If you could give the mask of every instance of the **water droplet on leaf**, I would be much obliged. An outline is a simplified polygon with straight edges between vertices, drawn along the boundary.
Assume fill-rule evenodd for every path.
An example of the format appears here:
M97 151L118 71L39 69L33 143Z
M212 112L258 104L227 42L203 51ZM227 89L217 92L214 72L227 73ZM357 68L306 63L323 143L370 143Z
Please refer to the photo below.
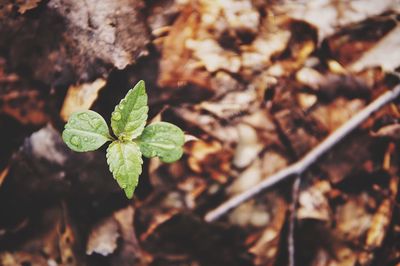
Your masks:
M121 119L121 115L120 112L114 112L112 115L112 119L116 121L119 121Z
M83 120L89 120L90 119L88 115L89 114L83 113L79 114L78 113L78 117Z
M70 141L74 146L80 146L80 138L77 136L73 136Z
M84 137L84 141L87 142L89 141L89 138L88 137Z

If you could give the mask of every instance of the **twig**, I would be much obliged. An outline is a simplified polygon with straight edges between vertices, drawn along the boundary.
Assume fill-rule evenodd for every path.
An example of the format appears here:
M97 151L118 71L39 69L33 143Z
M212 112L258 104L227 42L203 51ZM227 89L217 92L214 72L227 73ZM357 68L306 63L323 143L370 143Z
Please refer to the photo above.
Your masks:
M292 186L292 193L291 198L292 201L290 207L289 221L288 238L288 266L295 266L295 235L294 237L295 231L296 217L296 213L298 198L300 190L301 176L297 176Z
M210 222L214 221L226 213L231 209L239 205L243 202L253 197L262 191L276 184L281 181L296 175L300 175L322 155L331 149L336 144L346 136L372 114L390 102L396 99L400 94L400 85L397 85L393 90L387 91L346 122L297 162L282 170L272 175L253 187L235 196L223 203L215 209L209 212L205 216L205 221Z

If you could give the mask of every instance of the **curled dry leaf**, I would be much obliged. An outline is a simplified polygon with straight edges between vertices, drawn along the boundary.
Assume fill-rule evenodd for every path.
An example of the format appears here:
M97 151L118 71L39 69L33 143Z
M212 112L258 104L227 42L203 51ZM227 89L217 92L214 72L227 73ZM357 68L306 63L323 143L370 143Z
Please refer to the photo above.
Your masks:
M15 83L10 86L12 89L4 93L0 93L0 100L2 103L0 107L0 114L5 114L12 117L18 121L22 124L27 125L37 125L35 126L43 125L49 121L49 116L46 109L47 108L45 98L38 90L27 88L17 90L14 88L23 85L19 83Z
M376 46L385 36L395 29L397 23L391 11L386 13L363 21L358 24L350 25L330 36L326 39L326 43L330 50L334 59L346 68L349 68L355 71L361 70L368 65L377 65L373 62L382 62L382 58L386 58L380 55L376 58L372 58L377 54L373 51L370 57L368 54L368 50L376 48L379 49L392 47L392 45L398 43L396 37L388 35L387 41L382 41L382 47ZM393 62L397 61L398 56L394 56L394 61L389 60L387 66L393 67Z
M395 52L400 45L400 37L399 39L400 31L400 26L397 26L392 30L385 36L374 46L369 50L363 54L360 58L349 66L349 69L355 72L361 71L367 68L377 67L381 67L385 71L393 71L400 66L400 57L399 53ZM386 55L389 51L390 56Z
M398 192L399 180L397 175L392 174L389 181L389 197L382 200L372 218L371 225L367 233L365 241L364 246L366 250L360 255L359 262L363 265L369 265L376 256L376 254L370 251L375 251L381 247L385 238L387 238L389 233L390 223L393 217L395 208L394 203ZM388 152L393 154L393 149L392 152Z
M186 42L186 48L193 52L195 58L201 61L208 72L214 72L218 70L222 70L227 71L232 73L236 73L240 70L241 64L240 58L234 53L229 51L225 51L214 39L198 40L188 39Z
M81 84L74 86L69 86L60 114L61 118L65 121L67 121L71 114L78 111L82 111L90 109L90 108L98 96L99 91L103 88L106 83L105 79L98 79L93 82Z
M226 94L225 96L218 100L210 101L204 101L198 105L199 107L215 115L219 118L228 120L236 118L241 116L247 113L251 112L258 107L258 96L256 91L252 88L248 88L243 91L233 91Z
M113 218L118 224L119 230L122 240L122 242L117 254L111 257L111 261L112 265L129 266L133 264L136 265L149 265L152 260L152 256L145 252L140 245L138 239L136 235L134 224L134 218L136 214L135 209L131 206L129 206L116 212L113 214Z
M338 97L332 102L326 105L319 105L311 112L311 116L315 117L329 132L332 132L347 121L365 106L365 101L360 99L356 99L350 100L340 97Z
M137 239L133 222L135 213L133 206L129 206L114 212L111 216L101 221L92 228L86 246L86 254L91 255L95 253L105 256L109 256L113 264L123 266L132 264L129 263L134 263L140 265L146 265L151 261L151 257L142 250Z
M335 214L336 228L336 233L339 237L345 241L352 241L356 242L360 241L362 237L365 237L365 235L370 228L373 216L368 210L370 204L372 204L373 199L369 195L364 192L359 195L349 197L347 201L342 205L338 206Z
M120 235L118 225L114 218L111 217L104 220L99 223L93 227L89 235L86 247L86 254L91 255L95 253L105 256L109 255L113 253L117 247L117 240Z
M320 181L307 188L302 190L299 195L299 206L297 212L297 219L314 219L329 222L331 217L331 212L328 200L326 196L330 189L331 188L329 182L325 181Z
M321 162L319 166L322 171L326 174L331 183L336 184L344 180L352 174L355 174L362 171L371 172L371 169L364 166L371 163L373 155L371 151L373 142L370 137L364 131L363 133L359 132L350 136L344 140L330 152L326 156Z
M0 171L0 187L1 187L5 179L8 174L9 170L9 166L7 166L7 167Z
M273 114L278 124L281 131L286 137L289 141L292 149L297 157L303 155L317 145L319 141L318 137L316 130L310 131L309 128L312 127L312 121L308 118L305 117L302 111L296 108L291 109L285 109Z
M230 161L232 157L231 151L223 149L220 142L214 141L209 142L201 141L195 141L187 144L185 148L186 148L189 155L188 164L191 170L199 174L202 174L215 180L220 183L226 183L228 179L230 167Z
M349 24L359 22L371 16L375 16L397 7L398 9L398 2L389 0L377 1L372 0L360 1L322 1L316 0L308 1L304 4L301 2L296 2L288 0L281 5L274 6L277 12L283 12L290 17L306 21L318 27L319 35L319 39L322 40L336 31L338 27L342 27Z
M242 204L235 209L229 214L228 218L230 223L236 225L244 227L248 227L249 226L261 228L265 227L269 223L271 219L270 215L263 204L258 204L253 201L249 201Z
M235 151L235 154L233 160L233 165L239 168L243 168L246 167L256 158L263 147L262 143L260 142L255 129L245 124L238 124L237 127L239 137L239 141Z
M234 194L238 194L251 188L258 184L262 179L264 177L262 176L261 161L257 159L253 161L253 162L249 167L239 174L233 182L227 189L228 193L234 195Z
M29 265L35 266L48 265L48 260L47 260L43 257L39 255L34 255L27 252L3 252L1 253L0 254L0 264L4 266L8 266L23 265L23 263L29 263Z
M384 137L396 140L400 139L400 124L390 124L392 125L388 125L384 126L377 131L375 132L371 132L371 135L374 137Z
M250 253L254 254L254 261L255 265L274 265L276 262L279 249L280 235L284 225L286 216L286 212L288 207L286 202L281 195L275 193L271 193L268 197L268 201L263 202L271 202L270 206L272 207L270 214L271 221L270 219L268 226L265 227L259 235L257 239L251 246L249 249Z
M23 14L28 11L37 7L42 0L16 0L18 7L18 12L21 14Z

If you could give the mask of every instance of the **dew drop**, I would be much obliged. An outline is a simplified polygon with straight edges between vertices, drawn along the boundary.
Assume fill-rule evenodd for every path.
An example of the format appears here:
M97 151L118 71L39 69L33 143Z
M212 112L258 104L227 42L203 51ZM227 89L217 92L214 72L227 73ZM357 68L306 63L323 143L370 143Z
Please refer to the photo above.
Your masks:
M78 113L78 117L83 120L89 120L90 119L88 115L89 114L83 113L79 114Z
M74 146L80 146L80 138L77 136L73 136L70 141Z
M92 119L92 124L95 129L98 129L102 124L100 120L98 119Z
M89 138L88 137L84 137L84 141L87 142L89 141Z
M119 121L121 118L121 113L117 111L112 114L112 119L116 121Z

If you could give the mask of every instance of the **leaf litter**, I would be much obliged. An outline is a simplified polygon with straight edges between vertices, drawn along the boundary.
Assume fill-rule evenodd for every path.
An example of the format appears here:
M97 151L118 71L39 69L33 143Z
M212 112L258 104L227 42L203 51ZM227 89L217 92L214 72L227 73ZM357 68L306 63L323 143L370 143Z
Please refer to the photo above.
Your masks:
M88 10L93 24L81 25L83 13L69 13L54 1L26 6L26 12L13 21L6 18L18 10L7 4L2 7L0 28L2 43L14 42L13 48L1 50L0 81L0 123L17 139L4 145L0 193L0 264L9 265L148 265L287 265L288 245L291 203L295 202L294 257L297 265L395 265L399 262L398 171L398 128L400 113L396 102L377 112L324 156L302 176L298 199L291 199L291 182L284 182L242 204L215 223L205 223L202 216L232 196L258 184L272 174L296 161L378 96L398 82L398 1L365 2L311 1L306 3L250 1L138 1L143 8L122 19L109 10L119 10L125 1L115 1L107 12L89 2ZM85 92L85 86L99 79L106 81L105 86L94 86L89 97L83 97L82 106L90 106L103 115L110 115L115 102L110 94L122 95L141 78L149 81L150 118L159 113L161 120L175 123L195 138L185 143L183 160L168 165L156 159L145 160L143 181L134 200L128 201L120 196L108 173L103 150L83 155L72 154L62 143L59 135L61 106L79 106L70 96L65 98L66 88L76 88L78 95ZM21 44L29 40L32 33L23 31L15 38L12 25L27 25L32 30L59 25L65 34L49 42L46 36L39 35L37 41L43 53L23 58L26 49ZM91 46L90 37L102 43L98 51ZM145 53L144 42L151 43L148 55L140 58ZM71 10L78 10L80 4L61 1L72 4ZM144 24L136 21L146 21L150 30L143 32ZM115 32L120 33L118 40L112 41ZM54 25L60 16L66 21ZM125 35L131 30L136 39ZM43 235L31 234L40 230ZM148 69L147 64L158 66Z

